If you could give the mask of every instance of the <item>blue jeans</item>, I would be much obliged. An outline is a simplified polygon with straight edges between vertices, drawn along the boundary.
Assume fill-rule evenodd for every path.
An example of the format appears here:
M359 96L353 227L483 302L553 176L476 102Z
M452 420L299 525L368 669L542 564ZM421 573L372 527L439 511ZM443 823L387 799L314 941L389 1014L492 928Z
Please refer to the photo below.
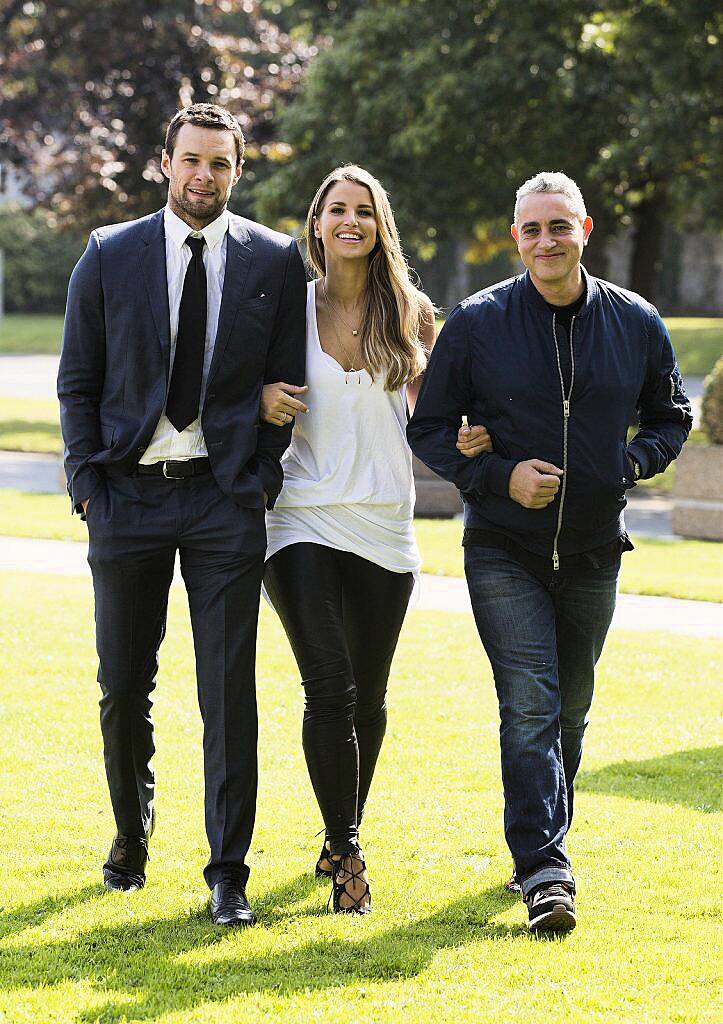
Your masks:
M574 779L581 761L584 733L593 696L594 673L615 608L619 560L613 566L581 568L542 581L505 550L469 545L465 550L465 570L477 629L493 670L500 711L501 764L505 803L504 820L505 835L524 894L545 881L573 881L565 840L572 819Z

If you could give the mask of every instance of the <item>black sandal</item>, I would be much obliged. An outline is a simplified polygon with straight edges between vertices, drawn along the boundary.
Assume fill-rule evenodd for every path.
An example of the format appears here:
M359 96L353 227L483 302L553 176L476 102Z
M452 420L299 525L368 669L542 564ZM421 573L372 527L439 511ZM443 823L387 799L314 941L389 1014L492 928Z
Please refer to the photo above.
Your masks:
M370 883L362 878L362 874L367 868L360 848L354 853L341 855L338 860L332 860L333 869L332 878L332 891L330 897L333 913L366 914L372 912ZM357 899L345 886L358 880L366 887ZM341 906L340 901L344 894L351 902L349 906ZM351 870L344 867L344 862L348 857L351 861ZM368 896L369 902L362 906L362 901ZM354 863L360 865L355 870Z
M330 849L327 848L325 839L320 855L315 866L315 878L332 878L333 874L333 870L322 867L322 861L326 860L331 864L331 854Z

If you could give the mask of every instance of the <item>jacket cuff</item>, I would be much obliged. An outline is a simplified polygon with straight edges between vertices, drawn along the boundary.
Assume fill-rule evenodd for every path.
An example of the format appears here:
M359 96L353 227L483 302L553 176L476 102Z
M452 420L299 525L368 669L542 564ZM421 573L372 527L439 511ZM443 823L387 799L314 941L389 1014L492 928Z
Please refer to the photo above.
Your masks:
M101 482L100 477L92 467L85 465L74 474L67 485L67 490L71 500L71 506L73 514L80 514L82 520L86 520L82 507L83 503L94 496L99 489Z
M266 494L267 498L266 505L267 510L272 510L283 485L283 471L280 464L274 460L267 461L261 457L257 455L257 460L256 473L262 485L263 490Z
M505 498L509 497L509 481L511 474L518 462L512 460L504 459L500 456L491 453L485 460L483 467L483 490Z
M640 480L648 477L650 462L644 445L637 444L633 441L626 449L628 455L639 463L640 467Z

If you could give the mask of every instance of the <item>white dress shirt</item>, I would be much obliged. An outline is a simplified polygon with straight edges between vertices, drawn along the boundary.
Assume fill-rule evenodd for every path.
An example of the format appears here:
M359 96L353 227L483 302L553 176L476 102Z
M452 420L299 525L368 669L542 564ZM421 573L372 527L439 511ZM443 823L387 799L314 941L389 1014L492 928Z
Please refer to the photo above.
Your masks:
M146 464L169 460L182 460L206 456L207 452L200 421L200 411L203 407L209 370L215 345L226 264L226 240L229 218L227 210L200 231L194 231L167 206L164 211L164 223L168 296L170 320L170 358L169 381L173 366L177 340L180 304L187 267L192 257L190 247L184 243L189 234L205 238L203 257L207 281L207 314L203 370L198 417L181 432L177 431L165 415L165 407L152 438L140 462Z

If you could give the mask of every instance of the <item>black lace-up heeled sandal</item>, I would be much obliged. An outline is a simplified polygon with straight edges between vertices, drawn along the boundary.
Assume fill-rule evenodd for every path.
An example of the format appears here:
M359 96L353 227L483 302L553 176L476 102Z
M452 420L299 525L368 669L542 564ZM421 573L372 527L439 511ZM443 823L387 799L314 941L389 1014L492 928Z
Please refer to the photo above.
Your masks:
M325 840L320 854L315 866L315 876L317 879L326 878L332 878L333 873L330 849L327 846ZM328 868L324 866L324 861L331 866Z
M354 853L344 854L337 859L332 859L332 890L330 897L333 912L364 915L372 912L370 882L361 876L367 870L361 849L357 848ZM364 888L357 897L355 890L357 886ZM341 905L344 898L346 905Z

